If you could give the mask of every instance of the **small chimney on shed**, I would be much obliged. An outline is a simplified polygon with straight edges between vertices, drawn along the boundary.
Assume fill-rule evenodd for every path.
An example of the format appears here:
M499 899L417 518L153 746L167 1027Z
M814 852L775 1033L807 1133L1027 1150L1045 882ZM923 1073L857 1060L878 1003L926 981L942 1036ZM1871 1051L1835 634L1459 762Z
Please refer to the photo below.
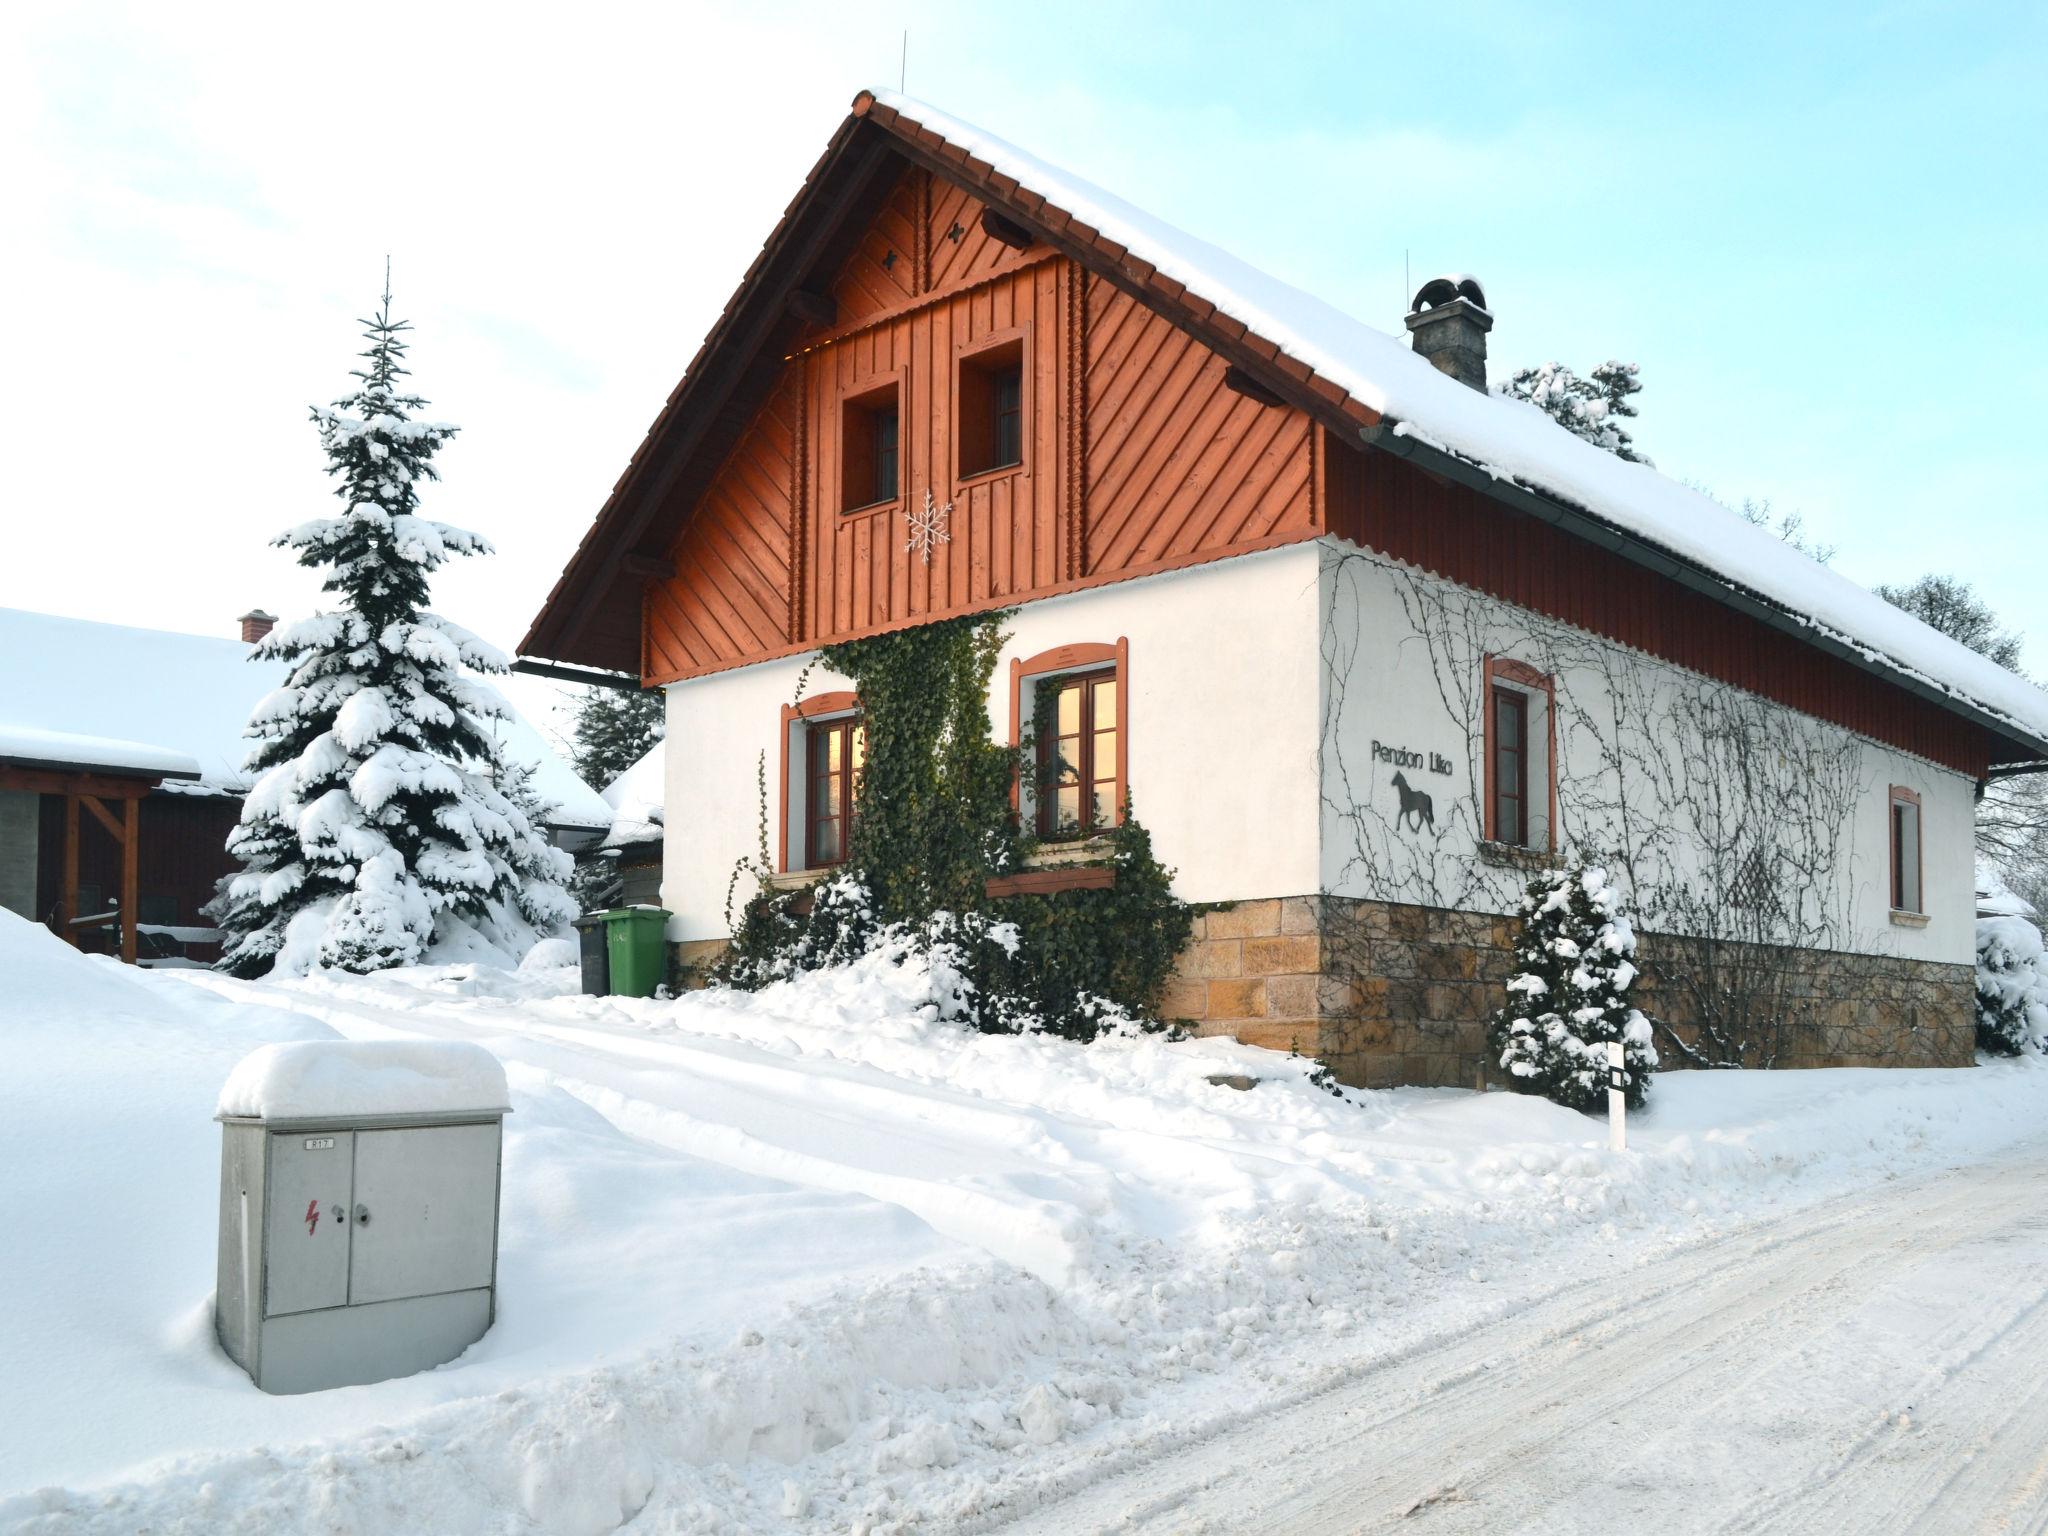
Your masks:
M240 617L240 637L243 643L252 645L264 639L272 630L278 617L256 607Z
M1486 389L1486 337L1494 322L1478 279L1463 274L1431 278L1416 294L1404 323L1411 333L1413 349L1443 372L1483 393Z

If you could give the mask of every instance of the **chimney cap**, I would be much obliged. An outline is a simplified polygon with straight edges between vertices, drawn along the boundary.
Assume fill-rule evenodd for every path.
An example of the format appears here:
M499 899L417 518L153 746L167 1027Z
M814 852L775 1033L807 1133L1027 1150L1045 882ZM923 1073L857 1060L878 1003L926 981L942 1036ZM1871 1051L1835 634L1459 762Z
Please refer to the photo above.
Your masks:
M238 617L238 621L276 621L277 616L267 612L258 607Z
M1417 313L1447 305L1462 298L1483 313L1489 313L1485 292L1479 280L1470 274L1449 274L1430 279L1415 293L1410 312Z

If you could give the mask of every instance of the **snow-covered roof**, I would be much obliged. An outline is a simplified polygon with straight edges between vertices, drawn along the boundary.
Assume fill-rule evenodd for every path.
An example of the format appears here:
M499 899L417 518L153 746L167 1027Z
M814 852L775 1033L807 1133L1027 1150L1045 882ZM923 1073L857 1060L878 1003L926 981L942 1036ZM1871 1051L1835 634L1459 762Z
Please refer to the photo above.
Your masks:
M1876 662L2015 726L2038 744L2048 741L2048 694L1803 554L1709 498L1638 464L1627 463L1569 433L1533 405L1473 390L1436 369L1403 342L1189 234L1091 183L921 101L893 92L872 92L877 106L938 137L1084 225L1347 393L1394 431L1474 465L1493 478L1562 501L1716 575Z
M239 794L249 786L242 765L248 744L242 736L255 702L284 683L288 669L282 661L254 659L251 646L237 639L169 632L0 608L0 756L194 776L206 790ZM497 727L508 755L534 766L536 792L559 806L550 824L587 829L609 827L610 808L517 712Z
M132 741L12 724L0 719L0 760L71 767L97 768L143 775L161 775L179 778L199 778L199 763L184 753Z
M611 782L601 794L614 813L611 829L601 845L607 849L660 841L663 837L665 758L665 741L656 743L642 758Z

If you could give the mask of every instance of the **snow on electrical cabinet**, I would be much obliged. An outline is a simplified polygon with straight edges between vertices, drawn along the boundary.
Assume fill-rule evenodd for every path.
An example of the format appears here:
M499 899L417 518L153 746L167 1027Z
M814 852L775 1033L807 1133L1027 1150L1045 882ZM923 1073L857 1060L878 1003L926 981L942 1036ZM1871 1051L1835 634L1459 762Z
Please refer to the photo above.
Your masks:
M480 1046L456 1042L320 1040L265 1046L241 1061L224 1085L215 1114L223 1127L216 1327L222 1346L266 1393L300 1393L412 1374L453 1359L488 1331L494 1318L502 1128L508 1094L501 1064Z

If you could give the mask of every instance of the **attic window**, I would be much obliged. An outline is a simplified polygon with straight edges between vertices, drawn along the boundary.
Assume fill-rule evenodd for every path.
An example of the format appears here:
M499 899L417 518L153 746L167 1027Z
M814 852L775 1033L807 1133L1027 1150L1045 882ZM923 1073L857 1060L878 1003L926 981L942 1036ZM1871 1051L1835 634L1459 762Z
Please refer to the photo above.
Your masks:
M958 407L959 477L963 479L1021 465L1024 436L1023 336L1017 335L960 358L957 395Z
M900 428L900 387L895 381L843 401L841 448L842 472L842 511L852 511L891 503L899 498Z

